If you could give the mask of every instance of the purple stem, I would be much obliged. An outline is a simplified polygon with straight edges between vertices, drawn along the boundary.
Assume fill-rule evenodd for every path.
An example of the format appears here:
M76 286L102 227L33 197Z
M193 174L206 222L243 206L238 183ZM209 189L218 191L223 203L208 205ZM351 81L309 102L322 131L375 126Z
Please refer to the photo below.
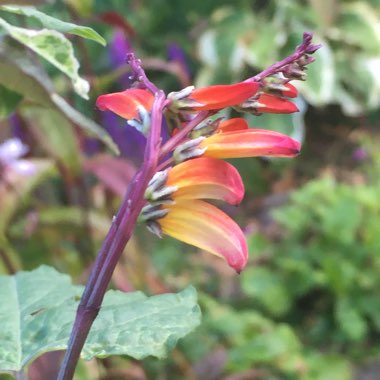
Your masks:
M82 349L91 327L100 309L106 291L117 263L133 231L142 208L145 204L144 193L149 181L156 172L159 154L162 119L163 111L166 104L165 94L154 86L146 77L134 56L130 54L129 58L131 66L145 86L155 93L155 100L153 106L151 128L147 141L144 157L144 163L129 185L124 199L105 239L97 257L77 310L76 317L66 352L57 380L69 380L73 378L76 366Z

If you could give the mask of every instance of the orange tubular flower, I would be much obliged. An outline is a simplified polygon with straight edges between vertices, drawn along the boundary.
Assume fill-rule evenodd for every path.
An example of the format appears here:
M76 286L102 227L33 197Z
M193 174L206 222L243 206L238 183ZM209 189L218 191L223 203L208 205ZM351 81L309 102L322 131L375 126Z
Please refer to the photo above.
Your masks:
M264 156L289 157L295 157L300 151L300 143L285 135L275 131L258 129L247 129L240 118L229 120L230 124L222 122L220 127L216 131L216 133L204 139L199 145L199 149L205 149L204 156L218 158L234 158ZM238 129L239 125L244 128Z
M122 92L112 93L99 96L96 102L96 106L102 111L108 110L115 113L121 117L129 120L134 119L139 119L139 106L144 108L146 111L150 112L153 104L154 96L151 92L143 89L136 89L128 89Z
M177 239L200 248L225 259L228 264L239 273L247 263L248 251L245 237L239 226L228 216L216 207L199 199L214 199L223 200L234 205L240 203L244 194L244 186L238 172L233 166L226 162L212 158L201 157L184 162L170 169L164 188L158 191L165 193L165 189L174 189L170 196L173 204L163 202L161 209L167 211L166 215L154 221L159 225L161 232Z

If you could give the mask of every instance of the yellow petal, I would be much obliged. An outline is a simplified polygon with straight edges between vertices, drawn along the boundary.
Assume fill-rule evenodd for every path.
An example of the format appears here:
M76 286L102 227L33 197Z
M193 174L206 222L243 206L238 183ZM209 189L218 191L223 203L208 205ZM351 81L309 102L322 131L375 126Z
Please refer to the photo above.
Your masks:
M248 251L245 237L239 226L228 216L223 212L214 206L199 200L184 200L176 202L174 206L167 206L170 210L167 216L159 220L162 232L184 242L195 246L225 259L228 264L238 272L241 272L247 262L248 256Z

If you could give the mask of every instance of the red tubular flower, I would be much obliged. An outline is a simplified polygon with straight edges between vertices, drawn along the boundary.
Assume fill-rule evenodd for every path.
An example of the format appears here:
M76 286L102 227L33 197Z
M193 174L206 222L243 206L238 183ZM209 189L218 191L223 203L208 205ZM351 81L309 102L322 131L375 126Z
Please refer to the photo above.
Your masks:
M217 85L194 89L188 97L180 100L178 107L180 109L188 109L193 111L208 110L217 110L236 105L245 101L256 94L259 88L259 84L256 82L241 82L236 84L226 85Z
M296 156L300 151L300 143L287 136L275 131L256 129L245 129L236 131L217 133L206 138L199 144L199 148L207 148L203 155L216 158L232 158L262 156L291 157Z
M134 119L139 119L139 113L138 108L139 106L143 107L147 112L151 111L154 99L154 95L149 91L143 89L139 89L128 89L122 92L112 93L99 96L96 102L96 106L102 111L108 110L113 112L122 117L129 120Z
M174 203L161 205L162 209L168 211L165 216L155 221L159 225L162 232L177 239L212 253L225 259L230 266L240 273L248 261L248 250L244 234L236 223L227 215L216 207L199 199L214 199L223 200L234 205L240 203L244 194L244 186L237 170L229 163L213 158L203 157L184 162L170 169L164 188L175 189L170 196Z
M292 102L284 98L279 97L274 95L266 94L262 94L255 102L254 108L256 109L258 113L267 113L284 114L297 112L299 111L296 105Z
M286 87L286 90L281 91L281 94L284 96L288 97L293 98L297 97L298 93L296 87L289 83L287 83L282 86Z

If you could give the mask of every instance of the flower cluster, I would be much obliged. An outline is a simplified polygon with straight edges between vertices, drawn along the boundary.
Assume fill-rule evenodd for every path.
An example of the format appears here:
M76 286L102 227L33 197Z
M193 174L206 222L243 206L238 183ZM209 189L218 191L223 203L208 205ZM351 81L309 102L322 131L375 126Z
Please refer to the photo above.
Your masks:
M239 112L247 112L257 115L264 113L290 113L299 111L291 99L297 96L297 91L289 80L305 80L305 66L313 61L311 55L320 47L311 43L311 35L305 33L303 42L292 55L257 75L242 82L228 85L218 85L201 88L190 86L167 95L163 113L170 136L169 140L162 144L156 173L150 181L144 195L146 203L141 212L139 220L145 223L150 231L159 236L168 235L224 258L228 264L239 273L248 261L248 251L244 234L238 225L225 213L205 200L220 200L236 206L242 201L244 194L244 186L238 171L223 159L243 157L268 156L281 157L295 157L300 151L300 143L285 135L274 131L249 127L245 119L241 117L225 120L218 116L218 112L228 107L232 107ZM141 79L137 78L136 86L122 92L103 95L98 98L97 107L102 110L109 110L124 118L144 134L149 134L155 96L151 89L142 87Z

